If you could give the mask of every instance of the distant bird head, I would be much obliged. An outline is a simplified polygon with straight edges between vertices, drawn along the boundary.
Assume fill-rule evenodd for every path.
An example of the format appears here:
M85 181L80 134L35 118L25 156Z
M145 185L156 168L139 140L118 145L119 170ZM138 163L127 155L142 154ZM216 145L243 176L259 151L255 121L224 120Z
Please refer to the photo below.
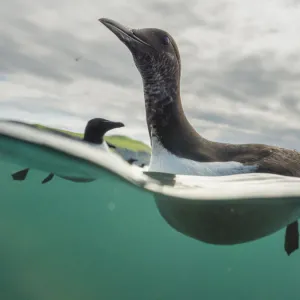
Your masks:
M96 144L100 144L103 142L103 138L107 131L113 129L122 127L126 126L121 122L115 122L111 121L101 118L95 118L90 120L89 120L86 126L84 136L84 140L88 142Z
M162 80L169 77L174 77L174 74L178 74L180 78L181 67L179 50L172 36L165 31L155 28L133 29L124 26L112 20L106 18L102 18L98 20L115 34L127 47L131 51L136 65L144 80L158 79Z

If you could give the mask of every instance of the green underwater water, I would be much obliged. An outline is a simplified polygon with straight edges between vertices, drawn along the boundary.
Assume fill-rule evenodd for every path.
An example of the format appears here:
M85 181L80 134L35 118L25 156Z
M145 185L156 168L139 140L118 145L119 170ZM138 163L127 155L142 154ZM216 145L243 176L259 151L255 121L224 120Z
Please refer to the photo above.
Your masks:
M284 232L282 231L255 242L234 246L217 246L205 244L178 233L163 220L156 207L152 195L133 186L108 175L92 183L74 183L56 177L46 185L40 183L48 173L31 170L24 182L12 181L11 173L20 170L19 166L0 163L0 182L1 186L0 211L0 299L33 300L75 300L79 299L128 300L142 299L147 300L211 299L276 300L300 298L300 290L298 286L300 274L300 250L288 257L284 251Z

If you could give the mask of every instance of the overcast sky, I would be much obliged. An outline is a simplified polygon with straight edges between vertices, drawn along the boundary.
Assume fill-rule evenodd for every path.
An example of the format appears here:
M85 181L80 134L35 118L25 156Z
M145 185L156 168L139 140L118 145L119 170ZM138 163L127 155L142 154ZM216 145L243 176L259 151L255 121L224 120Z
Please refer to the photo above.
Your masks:
M98 0L43 0L35 1L9 0L0 9L0 117L25 120L82 132L87 121L96 116L124 122L127 127L110 132L125 134L148 142L141 77L134 65L130 52L108 29L98 22L98 18L107 17L134 28L154 27L166 30L175 38L181 54L182 64L182 100L186 114L199 133L212 140L239 143L253 142L274 144L300 150L300 1L294 0L253 1L243 0L166 0L162 1L152 0L134 1L112 0L108 1Z

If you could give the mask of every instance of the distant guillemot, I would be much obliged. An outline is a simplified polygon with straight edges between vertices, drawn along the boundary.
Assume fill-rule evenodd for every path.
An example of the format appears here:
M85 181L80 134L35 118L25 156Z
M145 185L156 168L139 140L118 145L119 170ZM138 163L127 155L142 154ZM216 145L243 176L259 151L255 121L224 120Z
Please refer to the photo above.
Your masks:
M96 118L89 120L85 128L84 136L82 140L88 143L92 144L100 149L105 151L109 151L109 148L116 148L115 146L108 142L104 140L104 135L110 130L117 128L124 127L124 124L120 122L115 122L111 121L101 118ZM13 179L20 181L25 180L26 177L29 171L29 168L27 168L12 174ZM54 173L50 173L42 182L43 184L49 182L54 177ZM47 128L46 130L54 132L61 135L66 136L70 138L70 135ZM86 180L76 180L69 178L63 177L64 179L68 179L74 181L79 181L81 182ZM75 137L71 137L75 139L80 139ZM91 181L90 179L86 181Z
M181 104L180 89L181 62L178 48L173 38L165 31L153 28L131 29L107 18L102 18L98 20L115 34L127 47L131 51L135 64L141 75L143 80L147 122L152 148L149 171L188 175L196 175L215 176L245 173L270 173L282 175L300 177L300 153L296 151L262 144L229 144L210 141L199 135L186 118ZM287 226L285 249L288 255L298 248L298 230L297 221Z

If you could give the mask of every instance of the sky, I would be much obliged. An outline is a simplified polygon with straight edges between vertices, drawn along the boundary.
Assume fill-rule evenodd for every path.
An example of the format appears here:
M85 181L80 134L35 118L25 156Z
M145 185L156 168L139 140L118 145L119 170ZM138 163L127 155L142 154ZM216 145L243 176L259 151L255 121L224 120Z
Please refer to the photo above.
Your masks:
M121 0L99 0L46 0L32 1L10 0L0 9L0 118L17 119L82 132L88 119L99 117L125 122L125 127L112 131L111 134L125 134L150 144L146 124L142 81L129 51L98 19L102 17L113 19L125 25L135 28L154 27L166 30L176 41L180 52L182 65L181 94L184 110L191 123L203 137L216 141L235 143L265 143L300 150L300 6L300 0L249 1L245 0L162 0L125 1Z

